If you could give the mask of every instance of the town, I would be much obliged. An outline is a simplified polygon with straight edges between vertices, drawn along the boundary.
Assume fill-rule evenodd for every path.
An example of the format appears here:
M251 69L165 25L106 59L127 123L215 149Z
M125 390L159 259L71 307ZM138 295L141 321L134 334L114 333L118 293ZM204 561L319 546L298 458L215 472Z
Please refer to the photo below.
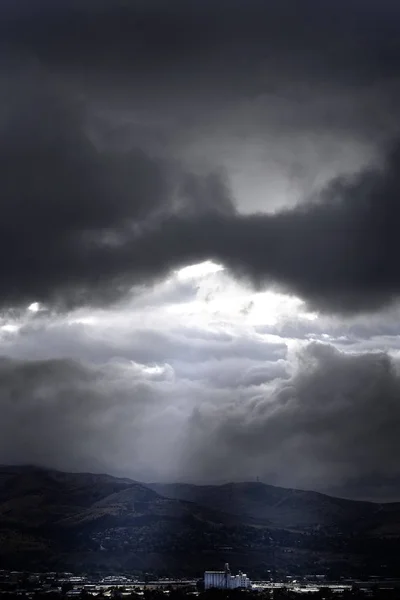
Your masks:
M287 598L297 599L304 595L323 600L329 600L335 598L352 599L371 598L400 599L400 580L390 579L382 580L372 576L364 581L344 579L336 582L326 581L324 576L318 575L295 579L288 576L285 581L251 581L247 575L240 572L236 575L232 575L228 563L221 571L206 571L203 577L195 579L153 578L148 576L136 577L129 574L76 574L65 572L32 573L28 572L0 570L0 597L4 600L22 599L37 600L44 598L48 600L55 600L72 598L87 599L91 598L121 600L125 598L133 600L160 600L166 596L175 600L183 600L195 596L205 600L237 600L241 597L262 599L266 598L280 600Z

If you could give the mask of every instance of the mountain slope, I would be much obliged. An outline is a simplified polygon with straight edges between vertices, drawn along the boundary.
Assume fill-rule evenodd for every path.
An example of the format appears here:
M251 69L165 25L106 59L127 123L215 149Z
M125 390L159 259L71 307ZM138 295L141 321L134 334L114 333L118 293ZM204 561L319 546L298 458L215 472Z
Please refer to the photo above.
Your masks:
M3 525L13 523L31 528L46 526L59 527L75 525L85 520L92 521L105 516L134 519L139 516L147 515L173 518L185 515L199 515L218 522L233 522L232 517L212 509L195 506L193 503L165 497L141 483L129 479L83 473L66 473L33 467L0 467L0 521Z
M188 484L149 484L150 488L167 497L175 499L191 501L207 507L226 512L238 516L244 520L258 520L272 527L285 528L293 528L302 530L325 527L337 527L349 524L353 527L357 524L362 527L377 514L382 512L384 505L337 498L315 492L281 488L257 482L247 482L243 483L232 483L215 486L199 486ZM396 513L400 514L400 504L392 506L392 514Z
M33 467L0 467L0 561L12 567L33 567L39 565L67 566L72 567L96 564L101 570L115 564L120 569L128 558L133 567L151 568L160 563L160 555L167 555L170 551L186 552L192 548L201 551L201 541L208 530L234 527L237 519L229 515L189 502L166 498L140 483L128 479L114 478L107 475L77 474L62 473Z
M0 467L0 560L4 568L67 568L73 570L143 570L166 574L199 576L205 568L217 568L227 559L234 568L245 568L255 577L265 577L272 567L278 574L320 572L353 575L383 568L393 573L397 570L397 549L400 538L400 504L386 505L343 500L312 492L284 489L257 483L228 484L223 486L203 486L163 484L146 485L130 479L80 473L65 473L32 467Z

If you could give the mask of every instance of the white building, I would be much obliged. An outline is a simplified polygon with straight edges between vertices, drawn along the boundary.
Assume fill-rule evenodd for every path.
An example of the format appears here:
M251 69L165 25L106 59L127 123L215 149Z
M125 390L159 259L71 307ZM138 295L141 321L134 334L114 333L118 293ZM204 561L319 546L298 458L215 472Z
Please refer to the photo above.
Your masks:
M230 577L230 586L229 586L231 589L236 588L250 588L251 586L251 582L247 575L239 571L239 574Z
M251 587L250 579L240 571L238 575L231 575L228 563L225 563L225 570L221 571L206 571L204 574L204 585L205 589L216 588L224 589L247 588Z

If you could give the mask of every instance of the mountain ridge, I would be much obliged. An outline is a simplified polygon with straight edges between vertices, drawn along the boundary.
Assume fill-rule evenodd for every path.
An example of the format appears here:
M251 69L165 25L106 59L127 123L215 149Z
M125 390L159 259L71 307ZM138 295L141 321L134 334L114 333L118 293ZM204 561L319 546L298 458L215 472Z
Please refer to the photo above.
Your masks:
M400 503L377 503L343 499L316 492L277 487L259 482L247 482L200 486L189 484L147 484L131 479L104 474L72 473L24 465L19 466L0 466L0 561L11 567L36 568L40 566L51 568L118 570L126 569L166 574L199 576L204 568L217 568L226 559L239 568L245 568L255 576L266 576L272 565L278 573L297 572L356 573L385 563L388 569L395 569L394 558L400 537Z

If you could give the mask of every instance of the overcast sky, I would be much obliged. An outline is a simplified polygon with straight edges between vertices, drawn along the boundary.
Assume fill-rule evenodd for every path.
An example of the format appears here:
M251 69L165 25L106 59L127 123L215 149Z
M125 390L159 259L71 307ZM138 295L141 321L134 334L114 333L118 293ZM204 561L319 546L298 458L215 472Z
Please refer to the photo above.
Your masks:
M31 463L59 469L104 472L149 481L227 482L260 479L268 483L326 491L355 498L400 499L399 439L400 417L400 42L400 6L396 0L124 0L5 0L0 7L0 356L0 463Z

